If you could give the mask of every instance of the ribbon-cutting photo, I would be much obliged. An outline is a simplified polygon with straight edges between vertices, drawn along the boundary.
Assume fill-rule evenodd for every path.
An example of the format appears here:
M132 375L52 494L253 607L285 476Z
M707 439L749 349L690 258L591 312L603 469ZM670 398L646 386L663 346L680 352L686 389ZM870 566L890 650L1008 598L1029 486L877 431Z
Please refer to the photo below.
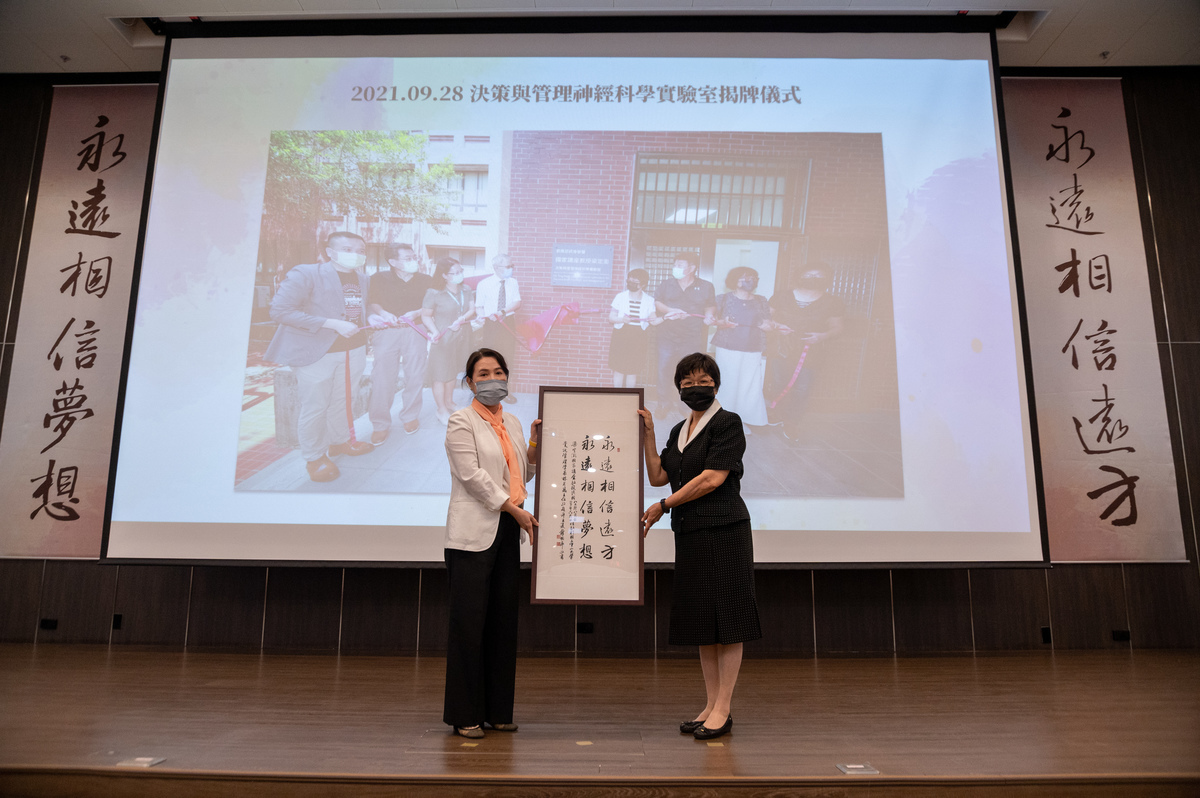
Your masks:
M686 414L672 380L676 362L694 352L711 353L723 374L718 400L743 421L755 491L765 496L903 497L895 338L881 136L869 133L674 133L558 131L445 132L277 131L271 135L255 283L235 478L236 490L441 494L447 482L441 450L448 417L472 399L460 373L467 354L480 346L501 352L514 369L506 409L528 425L535 419L537 390L544 385L645 389L647 407L665 430Z

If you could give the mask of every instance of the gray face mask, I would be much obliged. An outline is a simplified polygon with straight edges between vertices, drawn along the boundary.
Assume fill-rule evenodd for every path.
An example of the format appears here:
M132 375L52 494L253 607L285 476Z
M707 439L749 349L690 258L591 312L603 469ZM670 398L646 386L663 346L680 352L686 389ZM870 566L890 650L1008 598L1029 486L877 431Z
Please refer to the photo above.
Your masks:
M474 384L475 397L482 404L486 406L494 406L498 404L508 395L507 380L492 379L479 381Z

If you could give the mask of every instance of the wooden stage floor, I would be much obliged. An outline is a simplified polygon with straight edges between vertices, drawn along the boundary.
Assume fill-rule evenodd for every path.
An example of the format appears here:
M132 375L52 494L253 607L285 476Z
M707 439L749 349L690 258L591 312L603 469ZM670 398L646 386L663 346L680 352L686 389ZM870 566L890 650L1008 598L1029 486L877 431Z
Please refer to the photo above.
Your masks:
M440 723L444 660L436 658L207 653L63 645L0 645L0 795L110 794L115 795L763 795L1200 795L1200 652L1100 652L924 658L746 660L735 700L733 734L709 744L678 734L677 723L699 709L703 689L697 660L523 658L518 666L517 734L492 733L472 747ZM879 770L879 776L844 776L835 765L867 762ZM117 765L139 755L165 758L150 771Z

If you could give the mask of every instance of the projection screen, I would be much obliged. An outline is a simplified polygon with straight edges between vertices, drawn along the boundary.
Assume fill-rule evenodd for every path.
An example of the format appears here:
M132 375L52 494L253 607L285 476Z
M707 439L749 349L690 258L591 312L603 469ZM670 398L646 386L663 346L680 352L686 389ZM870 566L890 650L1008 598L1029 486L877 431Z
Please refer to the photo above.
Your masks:
M674 362L687 349L714 352L723 374L719 402L742 416L747 436L742 491L752 514L757 561L804 563L1032 562L1044 560L1028 398L990 40L987 34L633 34L185 39L171 45L127 370L104 556L111 559L351 562L440 562L451 479L444 447L446 413L471 402L459 380L465 352L486 345L510 354L511 411L530 428L539 386L641 386L655 415L658 448L686 412L673 386ZM665 521L646 538L646 562L671 562L673 539ZM387 438L366 453L349 454L345 441L368 442L386 428ZM315 480L310 462L333 462L336 479ZM334 311L325 306L329 290L346 292ZM668 493L646 485L647 503Z

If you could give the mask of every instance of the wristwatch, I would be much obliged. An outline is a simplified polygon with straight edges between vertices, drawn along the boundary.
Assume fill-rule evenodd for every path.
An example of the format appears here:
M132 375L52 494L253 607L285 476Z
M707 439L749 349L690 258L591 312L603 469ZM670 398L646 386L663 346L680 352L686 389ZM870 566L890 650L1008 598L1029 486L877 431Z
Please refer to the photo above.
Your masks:
M670 513L670 508L667 507L665 498L660 499L660 504L662 511L664 515Z

